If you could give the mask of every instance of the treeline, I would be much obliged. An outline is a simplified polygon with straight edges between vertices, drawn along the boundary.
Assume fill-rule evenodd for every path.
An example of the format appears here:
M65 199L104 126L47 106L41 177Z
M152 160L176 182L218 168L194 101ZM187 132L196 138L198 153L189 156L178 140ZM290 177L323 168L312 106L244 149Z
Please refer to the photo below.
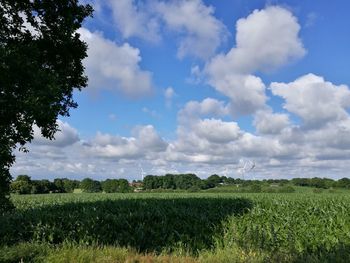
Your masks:
M121 192L123 193L128 192L132 192L133 188L131 187L126 179L108 179L102 182L88 178L86 178L81 181L76 180L72 180L65 178L57 178L52 182L48 180L31 180L30 176L24 175L19 175L12 183L11 181L10 189L12 193L21 194L34 194L57 193L72 193L75 189L80 188L84 192L90 193L99 192L103 191L107 193Z
M334 180L329 178L320 178L314 177L316 178L295 178L291 180L291 183L298 186L302 186L320 188L326 189L333 188L345 188L350 189L350 179L348 178L343 178L338 180Z
M332 188L346 188L350 189L350 178L343 178L339 180L335 180L328 178L295 178L290 180L284 179L275 179L253 180L243 180L239 178L234 179L229 177L221 176L215 174L210 176L206 179L201 179L194 174L167 174L163 176L149 175L144 178L143 187L145 190L158 189L169 189L173 190L177 189L184 190L204 190L223 185L236 185L244 188L248 187L254 189L259 189L259 187L276 186L303 186L327 189Z
M148 175L144 178L143 183L143 187L145 190L158 189L168 189L173 190L177 189L184 190L203 190L207 189L214 188L220 185L246 184L250 185L256 181L248 181L240 179L236 179L215 174L211 175L206 179L200 179L197 175L193 174L167 174L163 176Z
M185 190L192 191L205 190L226 185L235 185L243 188L252 189L248 191L261 191L261 189L273 190L273 186L301 186L318 188L322 189L337 188L345 188L350 189L350 178L343 178L339 180L335 180L327 178L295 178L290 180L284 179L247 180L238 178L234 179L229 177L221 176L214 174L205 179L200 179L196 174L167 174L163 176L148 175L144 178L143 182L139 181L138 183L131 184L125 179L108 179L104 181L99 181L88 178L86 178L81 181L64 178L60 178L56 179L52 182L48 180L32 180L28 175L20 175L10 184L11 193L22 194L66 193L71 193L78 188L84 192L91 193L103 192L110 193L119 193L132 192L137 187L141 187L145 190L163 189L168 190ZM292 190L285 188L289 191Z

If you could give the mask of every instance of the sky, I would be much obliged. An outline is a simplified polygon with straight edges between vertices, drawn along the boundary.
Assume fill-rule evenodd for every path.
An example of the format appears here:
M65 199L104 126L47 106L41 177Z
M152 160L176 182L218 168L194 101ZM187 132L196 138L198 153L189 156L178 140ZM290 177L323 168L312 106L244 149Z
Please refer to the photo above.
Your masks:
M111 178L141 179L146 174L161 175L168 173L194 173L203 178L215 173L236 178L263 179L305 177L328 177L336 179L350 176L350 73L350 21L348 0L325 1L264 0L84 0L94 7L94 17L86 20L78 32L82 40L88 44L88 56L83 62L89 80L87 88L73 94L79 107L70 111L72 116L58 119L59 131L54 142L41 137L39 129L34 126L34 140L28 145L29 153L16 152L17 160L11 171L13 175L27 174L34 179L72 178L81 179L88 177L100 180ZM248 162L256 164L253 169L244 173L241 168Z

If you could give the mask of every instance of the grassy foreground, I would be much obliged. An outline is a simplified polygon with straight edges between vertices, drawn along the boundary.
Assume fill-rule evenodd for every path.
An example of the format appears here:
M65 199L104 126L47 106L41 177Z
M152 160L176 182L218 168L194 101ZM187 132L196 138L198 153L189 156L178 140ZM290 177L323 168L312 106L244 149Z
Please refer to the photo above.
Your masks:
M316 194L311 191L306 193L275 194L267 193L252 194L208 193L152 193L118 194L74 194L22 196L12 196L17 208L15 212L0 217L0 262L77 262L350 262L350 195L346 192Z

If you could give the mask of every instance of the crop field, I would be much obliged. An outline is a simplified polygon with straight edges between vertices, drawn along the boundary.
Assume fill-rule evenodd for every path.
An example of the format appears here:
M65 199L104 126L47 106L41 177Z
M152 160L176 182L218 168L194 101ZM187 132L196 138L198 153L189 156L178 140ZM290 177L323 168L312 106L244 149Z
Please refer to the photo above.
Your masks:
M18 262L23 259L27 262L194 262L350 262L350 194L346 192L330 193L309 193L243 193L140 193L118 194L57 194L12 196L17 211L0 216L0 262Z

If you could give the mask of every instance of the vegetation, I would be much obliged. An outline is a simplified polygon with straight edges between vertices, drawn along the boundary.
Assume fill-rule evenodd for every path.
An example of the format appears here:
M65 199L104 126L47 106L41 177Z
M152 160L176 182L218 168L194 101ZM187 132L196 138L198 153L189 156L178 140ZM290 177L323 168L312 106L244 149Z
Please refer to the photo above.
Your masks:
M126 179L108 179L102 182L102 190L107 193L116 193L118 192L123 193L132 192L133 190L133 188L131 187Z
M12 151L20 144L20 149L25 150L24 145L33 139L33 126L37 125L41 130L42 135L51 140L58 129L56 122L58 116L69 116L69 108L74 108L78 105L72 99L73 88L80 89L87 85L87 79L84 75L84 68L81 61L86 57L87 45L81 41L76 30L80 28L84 19L92 14L92 7L88 5L82 5L76 0L48 1L39 0L35 1L26 0L22 1L2 0L0 7L0 140L0 213L10 207L7 198L11 176L9 170L15 159Z
M209 249L213 247L213 236L224 233L220 229L220 223L229 216L240 215L252 207L252 202L242 198L224 198L196 197L182 198L178 196L167 198L167 196L144 198L130 198L126 196L115 200L94 194L93 199L82 202L69 202L57 205L46 204L38 207L34 203L30 208L30 203L26 203L26 209L21 209L0 219L0 223L3 227L0 231L0 244L7 245L28 241L33 242L46 242L52 244L70 243L82 244L116 245L134 248L143 252L149 251L158 252L165 250L171 251L181 244L185 244L192 253L202 249Z
M78 194L72 194L12 196L17 210L0 217L0 262L17 262L20 257L33 262L122 262L136 260L140 262L222 262L348 262L350 258L350 213L350 195L346 192L330 193L323 191L320 195L311 191L303 193L298 192L292 193L178 193Z
M90 178L86 178L81 181L64 178L57 178L52 182L48 180L32 180L28 175L20 175L11 183L10 188L11 192L17 194L33 194L56 193L72 193L75 189L79 189L84 192L89 193L105 192L106 193L122 193L133 192L134 189L155 192L184 191L196 192L194 191L242 193L294 193L298 187L314 187L316 193L321 192L326 189L330 192L336 192L336 189L350 189L350 179L344 178L337 181L326 178L295 178L291 180L282 179L278 180L247 180L228 178L224 176L212 175L205 179L201 179L193 174L167 174L163 176L157 176L149 175L145 177L143 182L141 181L130 183L125 179L108 179L104 181L97 181Z
M80 186L83 192L91 193L95 193L103 191L102 190L101 183L98 181L94 180L90 178L85 178L85 179L81 181Z

